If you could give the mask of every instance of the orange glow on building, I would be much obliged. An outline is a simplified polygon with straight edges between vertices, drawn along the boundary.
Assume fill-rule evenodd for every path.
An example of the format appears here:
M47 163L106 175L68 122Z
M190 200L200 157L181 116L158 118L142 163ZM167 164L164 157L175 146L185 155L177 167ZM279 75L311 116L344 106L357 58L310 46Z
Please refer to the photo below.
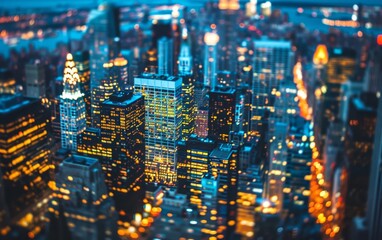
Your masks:
M328 63L329 57L328 51L325 45L321 44L319 45L318 45L314 54L313 59L313 63L317 65L323 65Z
M238 0L220 0L218 6L220 10L237 10L241 7L240 6L238 2Z
M377 37L377 44L381 46L382 46L382 34L379 34Z

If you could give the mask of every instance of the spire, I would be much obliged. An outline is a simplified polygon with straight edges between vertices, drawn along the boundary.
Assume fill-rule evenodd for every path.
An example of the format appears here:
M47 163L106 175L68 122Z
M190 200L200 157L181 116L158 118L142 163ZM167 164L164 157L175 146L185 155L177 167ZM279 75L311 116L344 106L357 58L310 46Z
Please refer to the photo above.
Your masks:
M182 29L182 39L180 52L178 58L179 65L178 66L178 70L181 75L187 75L192 73L192 59L191 50L189 42L188 32L186 27L185 25Z
M83 94L81 94L80 89L79 83L80 81L77 68L76 69L75 63L73 59L72 53L68 53L66 57L65 67L64 70L63 81L64 89L61 97L63 98L76 99L79 97L83 96Z

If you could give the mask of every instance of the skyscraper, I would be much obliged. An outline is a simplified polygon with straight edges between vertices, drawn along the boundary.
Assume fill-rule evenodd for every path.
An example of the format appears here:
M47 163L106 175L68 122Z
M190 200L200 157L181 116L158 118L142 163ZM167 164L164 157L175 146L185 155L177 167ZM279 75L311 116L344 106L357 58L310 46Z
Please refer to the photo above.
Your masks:
M197 109L196 111L195 96L195 80L192 75L180 75L182 78L182 116L183 120L182 125L182 139L186 140L195 130L195 121L196 115Z
M139 94L134 94L132 89L119 92L112 94L109 99L104 101L101 105L101 151L101 163L106 176L106 182L110 190L115 193L119 192L126 193L130 191L136 181L142 177L144 172L145 148L145 109L143 96Z
M265 120L264 117L266 110L271 109L274 104L275 95L282 80L291 75L292 73L292 60L293 54L291 50L291 43L286 41L262 40L254 41L255 48L254 52L253 67L252 96L251 122L250 127L251 134L256 134L261 128Z
M61 214L58 212L62 210L67 219L67 224L70 230L72 239L90 239L94 240L103 239L107 239L111 240L117 238L117 231L116 227L117 219L117 214L115 210L113 199L109 195L104 180L104 175L101 168L101 165L96 158L93 158L74 155L64 160L60 165L56 177L56 190L52 198L50 212Z
M210 92L209 105L208 130L208 134L210 138L223 142L228 142L229 138L229 134L233 129L235 116L236 98L236 92L234 89L225 87L220 87Z
M163 37L158 40L158 48L157 46L158 52L158 74L161 75L167 75L172 76L173 74L173 69L174 63L173 58L174 60L173 46L173 42L170 38Z
M84 98L86 111L86 122L87 126L91 126L91 97L90 80L90 76L89 51L77 51L73 56L75 64L77 68L80 81L80 91L84 94Z
M90 38L89 44L90 56L91 86L91 90L100 85L101 80L103 76L103 72L101 71L103 64L114 58L118 55L119 51L119 14L118 9L111 4L107 3L105 4L100 4L98 9L92 10L88 16L87 25L87 32Z
M7 224L16 223L22 219L29 219L23 226L30 229L40 225L44 207L42 203L36 212L33 208L44 199L49 193L48 183L51 179L50 175L51 165L49 158L50 153L50 141L48 136L49 122L49 115L47 111L40 101L36 99L25 98L17 94L18 95L0 95L0 166L5 197L5 201L8 208L10 220ZM31 213L33 222L30 219ZM0 236L5 233L0 232Z
M36 61L28 64L27 63L25 67L26 87L26 97L35 98L44 98L46 95L46 83L45 70L45 66L40 60L36 60Z
M203 65L204 73L204 85L205 87L209 87L213 90L216 86L217 62L217 46L216 46L219 41L219 35L213 32L207 32L204 36L205 49L204 56L204 67Z
M181 138L182 114L182 100L181 96L182 90L182 80L180 77L168 76L161 76L148 74L135 78L134 83L136 92L140 93L144 96L146 113L145 118L146 155L145 168L145 173L148 181L159 182L170 185L175 184L176 180L177 143Z
M240 7L238 0L219 0L219 4L218 6L221 11L218 23L218 32L221 40L219 44L220 50L221 55L218 57L222 59L221 64L219 64L219 69L228 71L231 73L236 73L237 61L237 23L238 11Z
M178 190L179 192L187 194L190 200L190 203L199 207L199 209L202 205L201 198L202 188L202 184L201 182L204 175L208 173L209 165L209 156L211 152L215 149L216 145L215 141L207 138L199 138L196 134L192 134L187 141L183 141L179 142L178 158L177 167Z
M99 86L93 88L91 98L92 98L91 102L92 122L92 127L100 128L101 125L100 112L101 103L106 100L114 93L119 90L118 81L118 74L115 70L113 62L108 62L103 64L103 73L104 75L101 81Z
M178 74L181 75L191 75L192 73L193 64L191 50L188 35L187 28L183 28L182 31L182 40L180 48L180 53L178 57Z
M210 173L215 177L219 177L218 192L217 197L218 201L217 208L217 219L219 226L217 230L217 234L226 234L227 237L233 232L236 218L236 202L237 196L238 168L238 153L236 149L230 144L220 144L211 152L210 157Z
M66 59L63 80L64 89L62 94L60 97L60 115L61 137L61 142L62 148L77 151L77 137L86 127L86 110L83 95L80 90L80 81L77 68L76 67L72 55L68 52Z
M120 56L112 60L114 65L113 67L117 77L118 86L119 86L121 90L123 90L130 87L129 84L129 73L128 62L124 57Z
M218 207L218 198L219 180L219 176L215 176L209 173L204 175L201 181L202 189L201 195L202 201L203 209L200 214L202 219L201 221L202 227L201 231L204 236L209 237L216 237L218 233L218 229L220 224L218 221L217 213Z

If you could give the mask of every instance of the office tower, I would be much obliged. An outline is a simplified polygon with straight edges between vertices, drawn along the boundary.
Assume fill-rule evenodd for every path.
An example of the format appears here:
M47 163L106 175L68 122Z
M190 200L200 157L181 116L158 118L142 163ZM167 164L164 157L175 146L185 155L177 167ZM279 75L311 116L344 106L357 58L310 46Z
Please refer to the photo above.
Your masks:
M8 70L0 68L0 94L14 94L16 91L16 80L13 78L12 73L10 70Z
M295 209L307 212L308 208L310 192L310 182L311 170L310 168L312 159L312 155L310 130L310 123L298 115L291 124L287 140L287 157L286 164L285 179L283 191L284 195L283 200L283 207L291 212Z
M380 97L378 101L378 109L377 124L375 130L374 144L371 162L371 171L369 181L368 197L367 208L367 216L368 231L369 239L376 239L382 235L382 230L380 226L382 225L382 218L381 220L382 212L382 163L381 159L382 137L382 98Z
M208 173L209 163L209 156L211 152L215 149L216 145L215 141L207 138L199 138L196 134L192 134L187 141L183 141L179 142L178 158L177 167L178 191L187 195L189 197L191 205L196 205L199 209L202 205L201 198L202 186L201 182L204 175Z
M80 87L80 91L84 94L84 98L86 111L86 125L89 126L91 125L91 97L90 80L90 76L89 51L77 51L73 56L75 64L77 68L80 81L81 82Z
M195 80L192 75L180 75L182 78L182 116L183 120L182 125L182 139L186 141L188 137L195 132L195 120L197 111L195 101Z
M331 184L334 171L335 166L336 168L336 161L338 157L338 154L343 153L344 147L344 143L345 129L346 131L345 125L341 120L337 120L330 123L323 151L324 175L324 179L326 184Z
M173 74L173 67L174 63L173 59L173 43L172 39L171 39L164 37L158 40L158 45L157 50L158 48L158 74L161 75L168 75L172 76Z
M204 36L205 49L204 54L204 67L203 65L204 73L204 85L205 87L209 87L213 90L216 86L217 63L217 46L216 46L219 41L219 35L213 32L207 32Z
M209 116L209 110L206 108L201 108L203 109L198 109L197 112L195 120L195 133L200 137L204 138L208 136L208 128L209 120L208 122Z
M104 76L101 81L99 86L92 89L91 112L92 110L92 127L100 128L101 125L100 112L101 103L106 100L114 93L119 90L118 81L118 75L116 71L112 62L103 64L103 70Z
M287 159L287 149L286 142L288 131L288 123L283 121L277 121L274 123L272 123L273 131L272 137L269 144L269 157L267 181L265 192L265 197L273 203L276 207L276 211L281 211L283 206L283 187L285 179Z
M345 140L345 162L348 170L347 193L345 197L345 216L344 221L345 227L344 231L347 232L352 218L356 216L361 216L365 215L368 192L370 171L374 142L374 134L377 121L377 112L378 100L375 93L365 93L354 97L350 100L348 118L348 125Z
M118 9L111 4L108 3L99 5L98 9L92 10L89 14L87 22L87 32L90 38L89 44L90 62L90 69L91 75L90 79L91 83L91 90L99 86L103 77L103 72L99 70L102 69L103 64L114 58L118 55L119 51L119 13Z
M114 66L113 66L116 76L117 74L117 78L118 86L119 86L121 90L123 90L132 86L133 85L129 85L129 76L128 74L129 70L128 66L128 62L124 57L120 56L112 60Z
M36 61L32 63L26 64L25 68L26 88L26 97L35 98L45 98L46 94L46 84L45 69L45 65L38 60L36 60Z
M77 155L74 155L64 160L60 165L56 177L56 191L54 192L49 211L58 215L59 211L63 211L70 233L72 239L116 239L116 232L117 214L115 210L113 199L109 195L104 180L104 176L101 165L96 158L85 157Z
M157 53L157 49L150 49L144 54L143 58L144 66L143 72L148 73L155 74L157 73L158 65Z
M20 221L27 221L21 226L30 230L38 226L42 226L42 218L47 205L42 202L49 194L48 182L51 180L50 173L51 166L49 156L51 152L50 147L50 141L48 136L49 124L49 115L46 109L42 105L40 100L27 98L17 95L0 95L0 167L2 174L2 180L5 197L5 203L8 208L10 220L7 224L16 224ZM0 232L0 236L5 234Z
M219 45L221 51L219 53L219 58L221 58L221 64L219 64L219 70L227 70L232 73L236 73L237 61L237 27L237 23L238 11L240 7L238 0L220 0L218 6L221 11L218 23L218 32L220 37L220 41Z
M102 129L98 128L87 127L82 133L78 135L77 152L84 155L97 158L102 156L103 152L103 150L101 146L101 130Z
M217 233L226 234L227 237L233 232L236 218L236 208L237 190L238 172L237 168L238 164L238 159L237 150L233 148L231 144L221 144L213 150L210 155L210 170L211 174L215 177L219 177L219 181L217 199L218 197L217 214L217 220L219 224L217 231Z
M261 129L265 121L264 117L267 110L272 110L272 106L274 105L274 98L282 80L291 75L292 71L292 61L293 53L291 49L291 43L286 41L262 40L254 42L255 47L254 51L253 66L252 97L252 102L250 130L252 135L256 135Z
M238 184L237 205L237 209L236 226L235 233L239 234L244 237L250 238L254 236L255 216L255 211L256 205L258 201L262 196L263 187L261 179L260 170L259 166L255 165L251 165L244 171L239 171L238 176Z
M234 121L235 117L236 97L236 91L231 88L226 88L220 87L210 92L209 105L208 130L208 134L211 139L217 140L223 142L229 142L229 134L233 129Z
M200 222L202 226L201 233L202 231L203 236L211 238L215 237L218 235L218 231L220 224L218 221L218 195L219 183L220 183L218 174L215 176L209 173L204 175L201 181L202 187L201 197L202 201L202 205L203 205L201 213L200 211L201 218Z
M132 89L119 92L112 94L109 99L104 101L101 105L101 151L100 153L102 157L100 161L106 176L106 182L111 192L115 192L127 193L133 187L135 182L141 178L144 172L145 146L145 138L144 134L145 124L145 109L143 96L139 94L134 94Z
M146 113L145 118L145 134L146 148L145 173L148 181L153 182L160 182L165 184L172 185L176 183L177 142L181 139L182 113L182 100L181 96L182 90L182 81L181 77L150 75L144 75L134 79L135 92L140 93L144 96Z
M61 147L67 149L77 151L77 137L86 127L86 113L85 104L84 100L83 95L80 90L80 81L77 68L76 67L72 55L68 52L66 59L63 80L64 89L60 98L60 115L61 137Z
M320 139L325 140L327 129L329 126L329 122L339 118L341 101L341 93L342 85L349 81L352 81L355 72L356 56L356 51L352 49L344 48L334 48L329 50L329 58L328 62L326 66L326 78L323 85L321 87L320 92L321 98L318 112L320 113L318 121L315 122L316 126L319 131L318 135Z
M191 50L187 29L188 28L183 28L182 31L182 40L180 48L180 53L178 57L178 74L183 76L184 75L192 75L192 71L193 65Z

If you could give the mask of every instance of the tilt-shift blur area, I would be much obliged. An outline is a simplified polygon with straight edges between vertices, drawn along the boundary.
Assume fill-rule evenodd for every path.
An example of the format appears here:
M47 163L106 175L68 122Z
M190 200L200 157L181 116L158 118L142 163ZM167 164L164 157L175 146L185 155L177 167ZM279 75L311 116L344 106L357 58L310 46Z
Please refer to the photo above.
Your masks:
M382 240L382 0L61 0L0 0L0 240Z

